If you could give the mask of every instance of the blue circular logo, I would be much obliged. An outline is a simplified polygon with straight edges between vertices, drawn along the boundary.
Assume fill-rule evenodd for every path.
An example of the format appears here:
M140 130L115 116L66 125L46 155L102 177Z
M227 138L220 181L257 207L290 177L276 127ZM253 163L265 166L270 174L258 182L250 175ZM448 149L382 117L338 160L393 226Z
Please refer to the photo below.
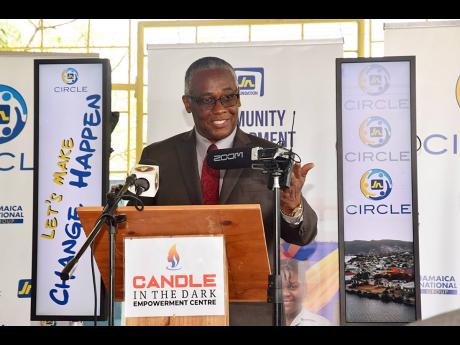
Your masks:
M390 75L388 71L382 66L378 64L373 64L361 70L359 77L359 85L362 90L366 93L373 96L382 94L389 88L390 84Z
M27 107L24 99L18 91L9 86L0 84L0 144L8 142L12 140L19 135L25 126L27 118Z
M360 180L360 187L361 191L366 198L373 200L381 200L387 197L391 193L392 187L392 180L389 174L385 171L381 169L370 169L363 174Z
M64 82L65 83L69 85L75 84L78 80L79 75L77 70L75 68L69 67L62 72L62 79Z
M389 140L391 136L391 127L389 123L384 118L377 116L371 116L364 120L361 124L359 130L359 135L362 142L367 145L371 147L376 148L380 147L386 144Z

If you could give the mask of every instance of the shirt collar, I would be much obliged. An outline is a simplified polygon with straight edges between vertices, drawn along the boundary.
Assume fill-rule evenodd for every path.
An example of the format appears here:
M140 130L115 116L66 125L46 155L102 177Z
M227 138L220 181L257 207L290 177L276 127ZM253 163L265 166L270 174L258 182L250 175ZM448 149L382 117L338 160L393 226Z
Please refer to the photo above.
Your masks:
M196 145L197 151L202 153L206 154L208 148L212 143L211 141L203 136L197 131L195 126L196 141ZM217 147L219 149L225 149L230 148L233 146L233 142L236 134L237 127L235 127L235 128L230 135L214 143Z

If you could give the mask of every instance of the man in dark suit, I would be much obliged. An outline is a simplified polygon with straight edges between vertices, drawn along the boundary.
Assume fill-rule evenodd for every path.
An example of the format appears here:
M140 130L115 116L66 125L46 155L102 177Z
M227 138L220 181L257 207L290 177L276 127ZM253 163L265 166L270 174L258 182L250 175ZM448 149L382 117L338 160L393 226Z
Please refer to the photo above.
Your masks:
M262 212L266 240L272 269L274 264L272 256L274 241L273 219L274 199L273 192L268 189L268 176L251 169L239 169L223 171L215 171L207 166L205 158L209 150L236 147L275 147L273 143L245 133L237 127L240 99L236 76L232 66L225 61L215 57L205 57L194 62L188 69L185 76L185 92L182 98L186 111L193 115L195 126L191 131L183 133L145 147L140 160L140 164L154 164L160 167L160 188L155 198L148 201L145 205L188 205L211 204L260 204ZM317 216L301 193L308 171L314 166L311 162L301 167L298 163L294 166L291 178L291 186L281 192L281 237L287 242L299 245L305 245L313 240L317 232ZM244 303L230 303L230 325L263 324L271 324L272 313L268 304Z

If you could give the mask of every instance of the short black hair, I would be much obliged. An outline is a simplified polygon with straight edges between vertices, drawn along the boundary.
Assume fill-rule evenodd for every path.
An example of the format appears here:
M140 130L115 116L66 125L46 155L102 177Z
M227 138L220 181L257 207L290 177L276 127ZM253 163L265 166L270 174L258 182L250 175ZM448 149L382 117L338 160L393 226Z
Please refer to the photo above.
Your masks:
M290 278L292 274L294 274L298 276L300 281L301 278L299 274L299 268L298 261L294 259L287 259L285 260L281 260L280 263L280 268L281 272L285 272L285 276Z

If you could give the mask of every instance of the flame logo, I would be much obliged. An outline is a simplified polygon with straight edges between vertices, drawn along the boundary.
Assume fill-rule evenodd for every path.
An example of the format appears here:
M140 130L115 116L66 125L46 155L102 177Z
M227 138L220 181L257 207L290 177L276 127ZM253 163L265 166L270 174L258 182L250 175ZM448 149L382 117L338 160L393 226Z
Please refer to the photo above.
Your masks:
M176 244L173 244L169 250L167 260L169 262L169 266L165 267L169 270L177 270L182 268L179 266L180 258L176 248Z

